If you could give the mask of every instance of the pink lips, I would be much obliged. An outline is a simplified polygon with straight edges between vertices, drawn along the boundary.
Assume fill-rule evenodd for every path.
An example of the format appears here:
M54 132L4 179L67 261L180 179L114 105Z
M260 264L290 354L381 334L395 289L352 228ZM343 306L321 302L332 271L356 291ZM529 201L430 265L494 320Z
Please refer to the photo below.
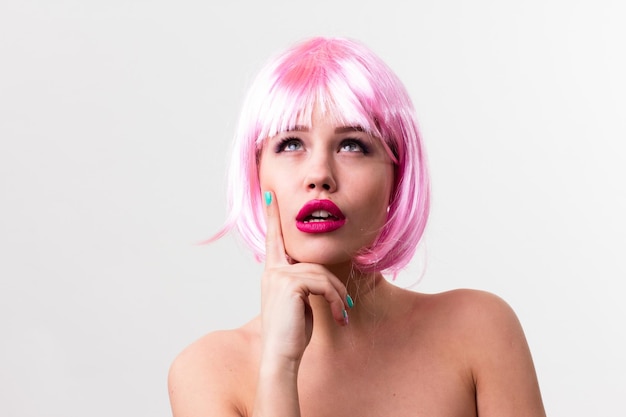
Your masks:
M338 229L346 223L345 217L339 208L331 200L311 200L302 207L296 217L296 226L301 232L310 233L327 233Z

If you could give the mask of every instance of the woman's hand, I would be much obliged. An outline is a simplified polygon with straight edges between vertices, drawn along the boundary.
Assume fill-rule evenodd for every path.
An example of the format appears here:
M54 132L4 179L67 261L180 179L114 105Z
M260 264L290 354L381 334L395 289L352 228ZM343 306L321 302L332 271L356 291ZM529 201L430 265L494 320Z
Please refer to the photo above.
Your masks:
M322 265L307 263L290 263L287 259L283 241L278 204L273 193L266 191L265 198L267 209L266 259L262 282L262 306L263 358L290 362L298 365L311 338L313 329L313 316L309 298L310 294L324 297L328 303L334 320L340 325L347 325L346 300L347 292L343 283Z

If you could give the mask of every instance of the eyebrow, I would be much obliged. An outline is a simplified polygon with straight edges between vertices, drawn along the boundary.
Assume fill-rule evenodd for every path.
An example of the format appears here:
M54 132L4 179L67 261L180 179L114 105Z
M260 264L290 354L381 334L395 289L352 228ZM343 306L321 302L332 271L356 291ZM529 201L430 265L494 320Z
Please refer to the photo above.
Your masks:
M358 126L346 126L338 127L335 129L335 133L345 133L357 131L360 132L365 132L365 129L361 126L356 125ZM286 130L286 132L295 131L308 132L309 128L305 126L297 125L293 127Z
M360 132L365 132L365 129L361 126L357 126L349 126L339 127L335 129L335 133L344 133L357 131Z

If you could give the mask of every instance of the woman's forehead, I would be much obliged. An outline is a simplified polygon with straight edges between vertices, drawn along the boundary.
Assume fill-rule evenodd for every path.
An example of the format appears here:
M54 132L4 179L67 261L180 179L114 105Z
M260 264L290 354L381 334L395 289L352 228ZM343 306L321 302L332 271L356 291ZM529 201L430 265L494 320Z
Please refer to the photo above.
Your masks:
M273 136L279 133L295 131L310 131L316 126L322 124L328 124L332 125L337 133L341 133L358 131L373 134L377 133L374 127L369 116L355 109L349 109L344 107L315 104L315 105L302 107L298 110L292 111L286 111L281 115L277 115L277 119L266 121L265 127L261 129L267 133L263 136Z

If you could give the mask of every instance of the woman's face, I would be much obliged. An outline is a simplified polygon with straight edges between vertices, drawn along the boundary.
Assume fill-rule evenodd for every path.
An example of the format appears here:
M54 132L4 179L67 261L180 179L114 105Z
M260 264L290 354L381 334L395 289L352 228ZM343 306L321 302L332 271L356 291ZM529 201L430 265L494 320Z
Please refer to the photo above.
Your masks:
M334 124L329 117L316 110L313 115L312 128L298 127L293 130L280 133L266 140L261 153L259 174L262 191L273 191L280 211L282 231L286 252L294 261L316 263L330 266L349 262L358 250L371 244L380 231L386 220L388 207L393 186L394 166L380 140L366 133L358 126L344 126Z

